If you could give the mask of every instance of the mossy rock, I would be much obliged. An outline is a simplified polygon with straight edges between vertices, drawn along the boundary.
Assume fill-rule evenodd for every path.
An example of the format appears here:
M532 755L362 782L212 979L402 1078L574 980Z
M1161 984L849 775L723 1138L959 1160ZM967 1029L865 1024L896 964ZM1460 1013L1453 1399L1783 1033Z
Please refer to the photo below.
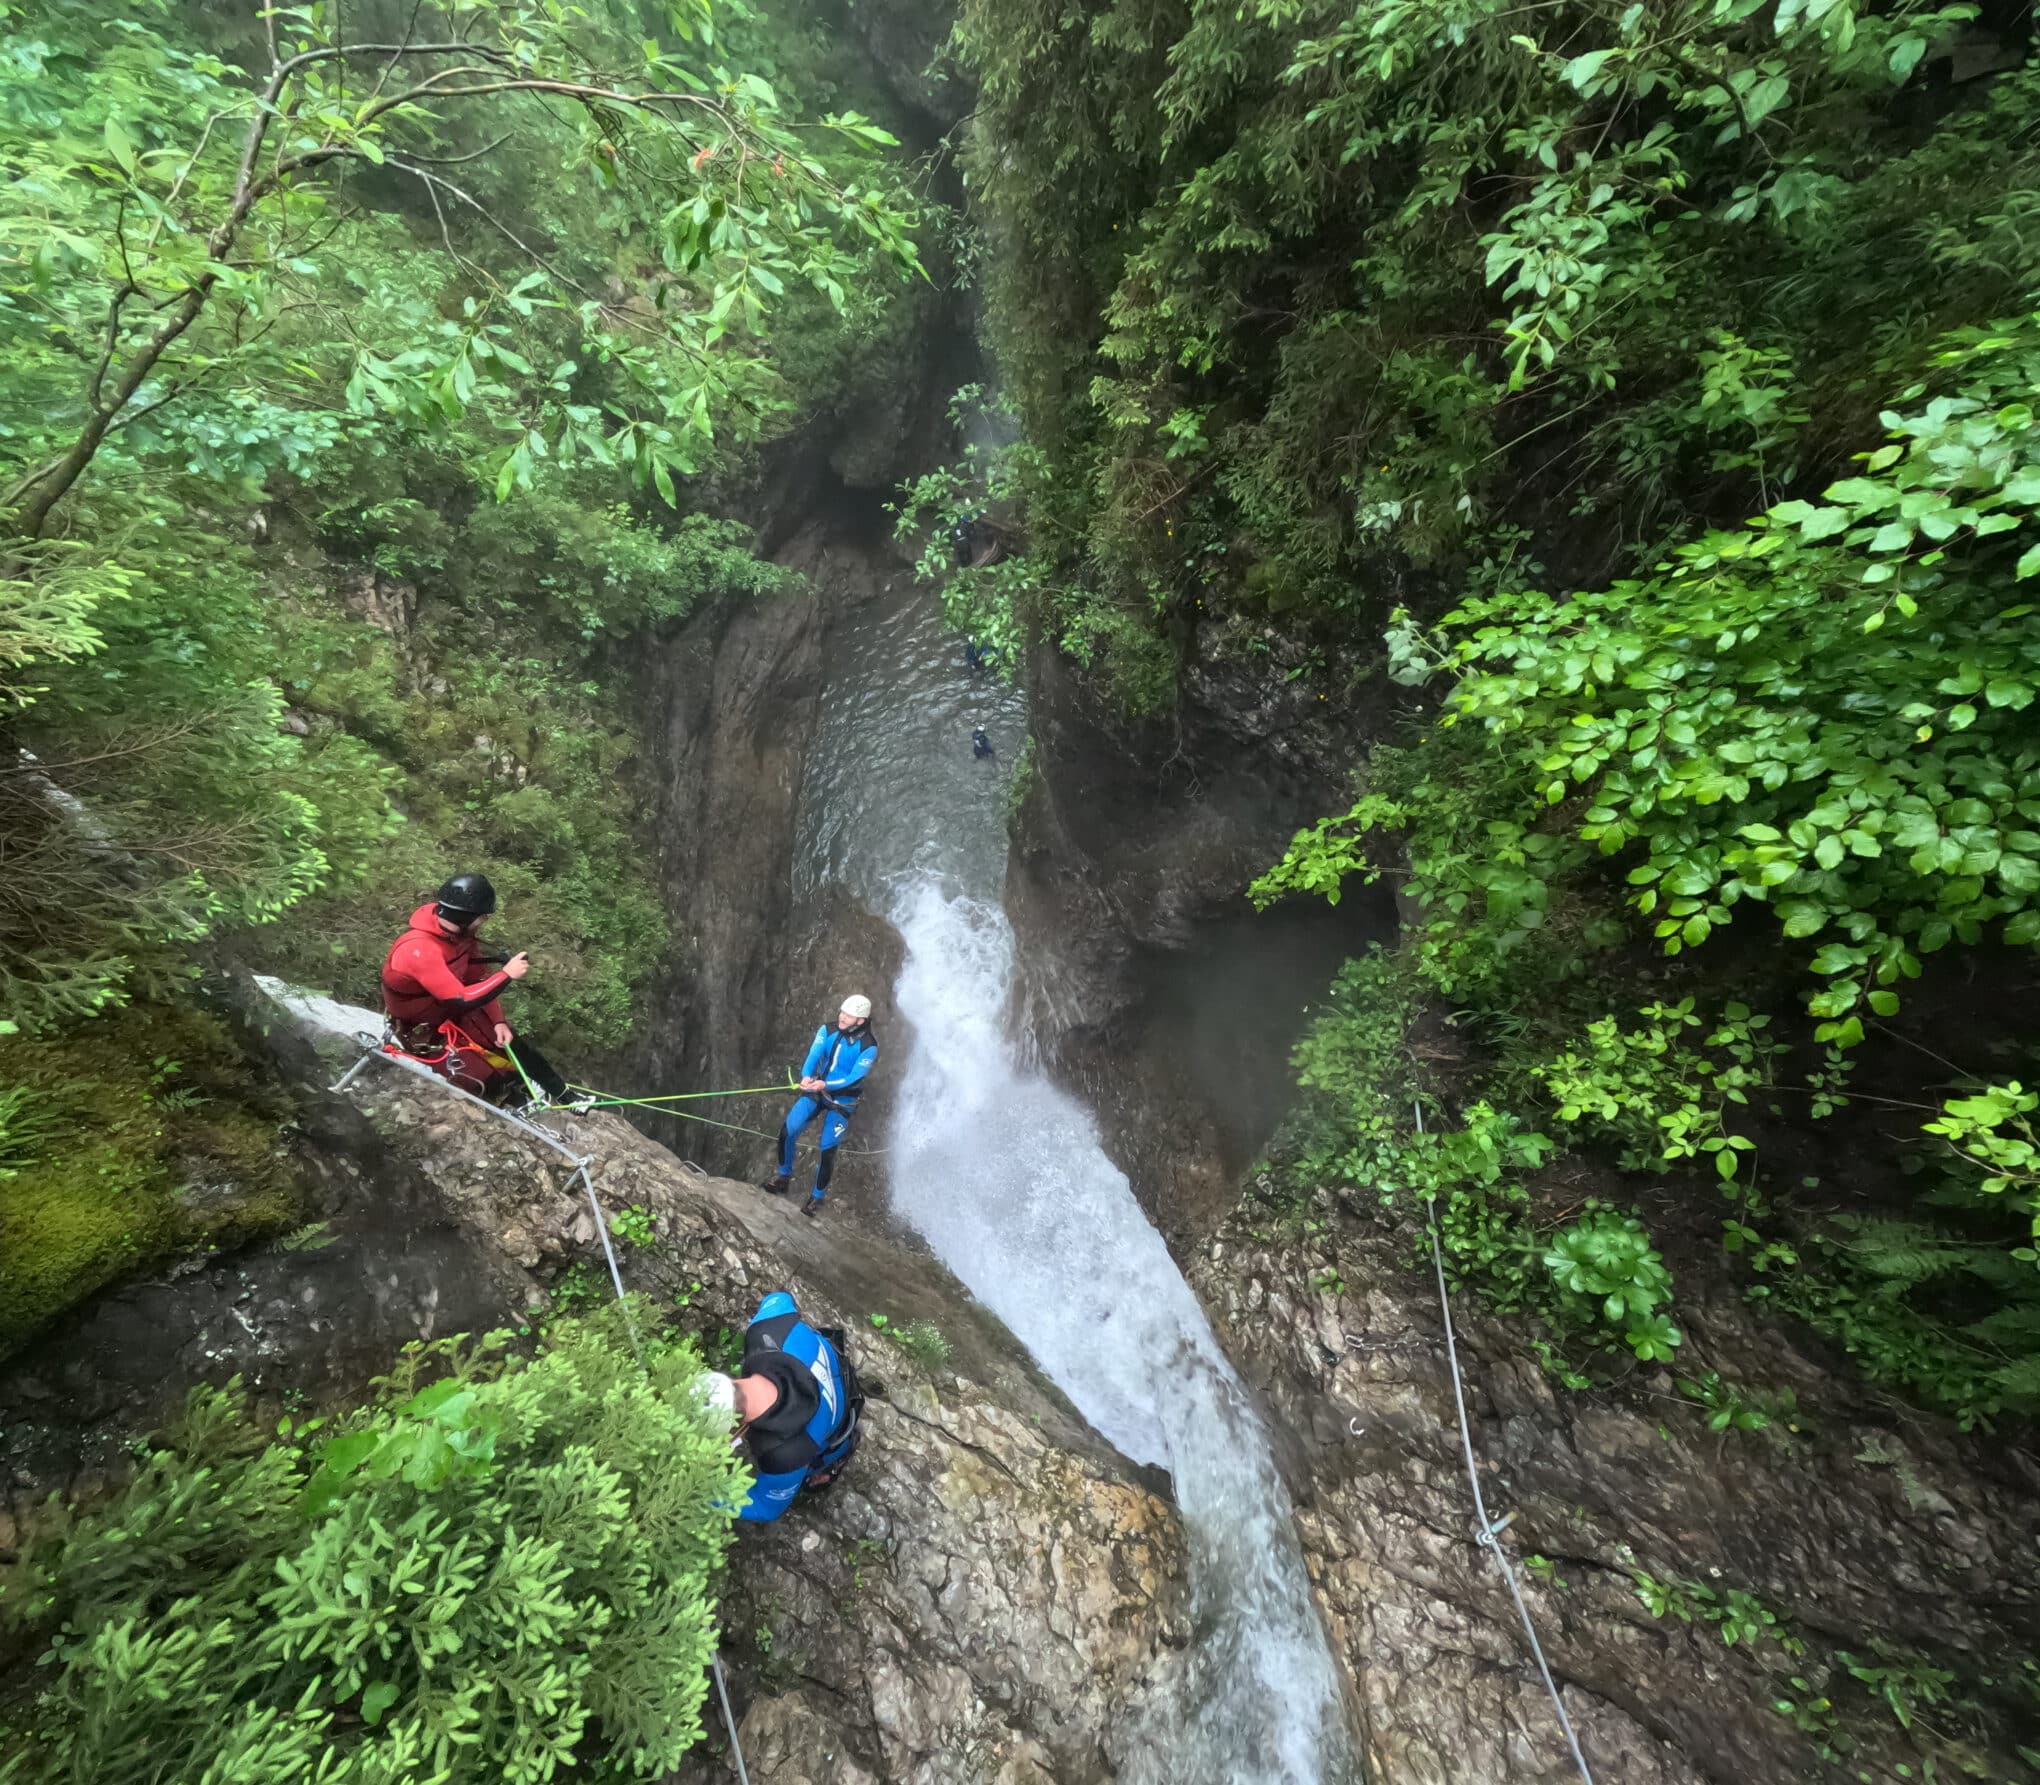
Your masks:
M126 1273L181 1250L238 1243L295 1226L304 1219L302 1189L277 1136L289 1106L252 1068L223 1024L201 1012L140 1005L99 1019L59 1037L0 1040L0 1356L7 1355L68 1308Z

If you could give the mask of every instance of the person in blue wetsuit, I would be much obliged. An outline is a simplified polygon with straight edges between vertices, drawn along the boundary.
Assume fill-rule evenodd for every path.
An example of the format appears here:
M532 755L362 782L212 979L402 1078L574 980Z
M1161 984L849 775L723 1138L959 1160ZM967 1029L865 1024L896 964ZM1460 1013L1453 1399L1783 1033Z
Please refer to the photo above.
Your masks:
M819 1161L815 1186L802 1211L812 1217L820 1212L832 1175L837 1151L879 1050L870 1023L872 1005L867 997L855 993L845 999L833 1026L825 1022L819 1029L802 1068L799 1085L802 1095L789 1111L782 1130L777 1171L761 1185L770 1194L784 1194L790 1185L798 1136L819 1113L822 1118Z
M711 1373L704 1392L709 1401L735 1413L756 1477L739 1517L752 1523L777 1521L804 1487L817 1488L831 1484L857 1448L864 1397L855 1370L845 1354L841 1329L818 1330L804 1321L791 1294L776 1291L763 1299L744 1334L742 1367L734 1379Z

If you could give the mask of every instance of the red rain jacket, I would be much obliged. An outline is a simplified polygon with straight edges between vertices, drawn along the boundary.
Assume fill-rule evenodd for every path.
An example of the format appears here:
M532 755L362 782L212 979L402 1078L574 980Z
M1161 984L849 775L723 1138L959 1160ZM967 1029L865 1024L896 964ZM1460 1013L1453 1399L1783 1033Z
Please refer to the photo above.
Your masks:
M434 1026L451 1019L484 1045L493 1049L495 1025L505 1022L497 996L512 980L501 969L485 967L473 959L478 940L473 935L449 936L440 929L433 903L425 903L412 913L405 933L393 944L382 970L382 990L386 1009L396 1024Z

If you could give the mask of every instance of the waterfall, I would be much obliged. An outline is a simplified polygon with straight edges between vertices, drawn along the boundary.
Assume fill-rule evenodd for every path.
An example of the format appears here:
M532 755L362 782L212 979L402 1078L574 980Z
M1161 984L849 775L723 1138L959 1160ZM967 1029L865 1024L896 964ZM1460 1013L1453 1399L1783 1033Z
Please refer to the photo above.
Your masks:
M1311 1785L1340 1776L1338 1690L1265 1431L1166 1248L1100 1145L1091 1116L1064 1091L1024 1067L1004 1024L1013 964L1013 934L999 910L920 878L901 890L891 914L910 948L896 996L914 1031L894 1123L893 1207L1008 1326L1097 1429L1127 1455L1169 1470L1189 1537L1199 1639L1183 1692L1129 1746L1131 1779L1176 1785Z
M1025 702L1015 689L965 680L959 647L924 594L904 592L839 620L802 820L796 888L841 884L894 922L909 948L895 997L914 1039L878 1067L899 1077L888 1174L893 1208L1013 1333L1098 1430L1130 1457L1168 1469L1189 1540L1196 1635L1179 1687L1124 1736L1129 1785L1338 1785L1352 1775L1334 1670L1265 1428L1167 1250L1102 1147L1090 1113L1031 1067L1011 1015L1015 941L1002 909L1007 778L1025 732ZM973 718L992 726L999 760L974 762L967 743Z

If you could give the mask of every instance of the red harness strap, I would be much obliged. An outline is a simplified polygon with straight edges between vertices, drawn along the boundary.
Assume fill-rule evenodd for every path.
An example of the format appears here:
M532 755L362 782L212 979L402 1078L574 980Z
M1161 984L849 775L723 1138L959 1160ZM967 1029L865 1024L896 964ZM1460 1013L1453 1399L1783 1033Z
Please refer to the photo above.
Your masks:
M438 1052L423 1052L408 1048L392 1036L383 1041L380 1051L393 1057L413 1061L461 1088L480 1094L500 1075L514 1069L509 1058L484 1048L456 1023L449 1020L436 1025L442 1044Z

